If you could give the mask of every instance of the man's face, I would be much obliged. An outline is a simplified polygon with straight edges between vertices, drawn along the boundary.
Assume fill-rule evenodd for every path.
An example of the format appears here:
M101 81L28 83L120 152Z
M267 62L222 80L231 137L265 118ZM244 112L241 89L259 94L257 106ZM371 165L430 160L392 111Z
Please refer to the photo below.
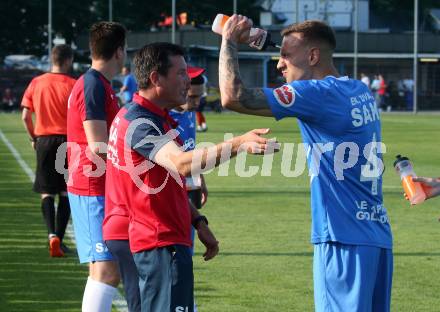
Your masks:
M298 33L291 33L283 38L280 54L280 58L277 65L277 69L280 70L287 83L297 80L302 80L311 79L312 75L312 68L309 63L309 55L310 51L308 47L302 38L302 34Z
M171 65L166 76L160 75L160 89L158 90L158 94L161 98L169 103L170 107L174 107L182 105L186 103L187 101L188 90L190 89L190 79L187 73L187 65L183 57L175 55L176 56L170 56L169 58Z
M200 100L202 96L204 91L203 84L199 85L191 85L189 90L186 104L180 106L181 109L185 111L192 111L196 110L200 103Z

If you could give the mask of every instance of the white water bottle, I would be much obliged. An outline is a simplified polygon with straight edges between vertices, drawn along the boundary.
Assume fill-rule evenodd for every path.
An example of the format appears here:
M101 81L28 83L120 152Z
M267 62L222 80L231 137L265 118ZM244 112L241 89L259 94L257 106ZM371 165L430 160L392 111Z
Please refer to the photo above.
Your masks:
M251 28L250 32L250 36L254 36L261 32L261 36L255 41L250 43L249 46L256 49L261 50L265 50L268 46L279 47L275 43L271 41L270 34L266 31L262 29L258 28ZM212 27L212 31L222 36L223 27L226 22L229 18L229 16L222 14L217 14L217 15L213 22Z

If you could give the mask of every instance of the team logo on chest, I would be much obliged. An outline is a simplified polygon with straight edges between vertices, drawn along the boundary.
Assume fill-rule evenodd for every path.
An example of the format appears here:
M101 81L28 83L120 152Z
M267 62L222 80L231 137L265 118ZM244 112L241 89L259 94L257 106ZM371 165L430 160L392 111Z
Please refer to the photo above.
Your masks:
M295 95L293 87L290 85L284 85L280 87L273 90L273 95L274 93L275 98L280 105L285 107L289 107L293 105L295 100Z

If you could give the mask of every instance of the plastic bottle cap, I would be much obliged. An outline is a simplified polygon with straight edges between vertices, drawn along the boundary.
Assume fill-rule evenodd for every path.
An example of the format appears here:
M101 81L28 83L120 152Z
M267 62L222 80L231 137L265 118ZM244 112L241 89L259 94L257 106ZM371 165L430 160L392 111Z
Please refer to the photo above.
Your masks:
M396 155L396 160L395 160L393 165L395 168L397 164L402 161L409 161L409 158L408 158L404 156L402 156L399 154L400 155Z

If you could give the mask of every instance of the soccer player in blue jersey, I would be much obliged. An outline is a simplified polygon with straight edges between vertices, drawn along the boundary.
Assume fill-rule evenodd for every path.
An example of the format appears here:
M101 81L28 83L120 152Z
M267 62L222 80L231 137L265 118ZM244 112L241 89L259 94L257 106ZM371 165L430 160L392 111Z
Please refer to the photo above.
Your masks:
M278 67L287 83L277 89L261 88L252 89L245 87L240 77L237 56L237 44L251 42L258 37L248 37L252 22L244 16L233 15L224 26L219 65L219 76L222 106L241 113L274 117L278 120L287 117L296 117L307 149L307 159L310 173L312 225L311 241L314 245L314 283L315 311L389 311L393 268L392 235L382 195L382 175L383 171L380 116L374 99L366 86L360 81L340 76L333 64L332 55L336 45L334 33L328 25L319 21L307 21L289 26L281 32L283 38Z
M194 149L196 144L196 120L195 111L198 107L204 91L204 79L202 75L205 70L203 68L188 66L188 74L191 79L191 84L188 93L187 103L171 110L170 115L178 124L177 130L179 131L179 136L183 143L183 147L184 151L189 151ZM205 203L207 199L207 190L203 176L204 175L200 175L200 179L189 177L186 178L186 189L191 203L199 210Z

